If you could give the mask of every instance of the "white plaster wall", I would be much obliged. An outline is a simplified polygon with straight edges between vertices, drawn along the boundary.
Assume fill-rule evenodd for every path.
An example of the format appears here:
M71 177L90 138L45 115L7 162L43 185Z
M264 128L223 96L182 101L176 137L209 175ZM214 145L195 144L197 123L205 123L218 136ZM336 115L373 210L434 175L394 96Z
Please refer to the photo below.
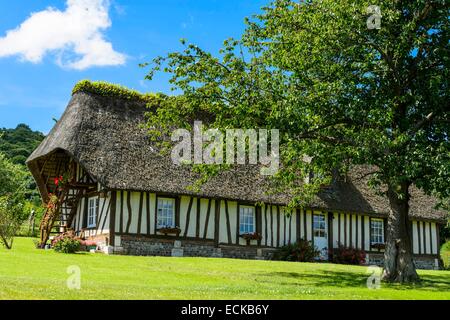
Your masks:
M430 240L430 224L429 222L425 222L425 236L426 252L427 254L431 254L431 249Z
M367 216L364 217L365 233L365 238L364 240L365 246L364 250L369 251L370 249L370 224L369 217Z
M307 228L306 226L307 235L307 239L308 241L312 241L312 215L311 210L307 210L306 213L306 220Z
M417 221L412 221L412 234L413 252L414 254L418 254L419 252L418 232L417 231Z
M432 223L431 225L432 239L433 245L433 249L432 254L438 254L439 250L439 244L437 242L437 232L436 223Z
M339 233L338 235L339 230L338 217L339 214L334 212L333 214L333 218L332 222L333 224L332 228L333 232L333 236L332 243L333 241L333 246L335 249L338 245L338 239Z
M185 231L186 222L188 207L189 207L190 197L186 196L182 196L180 199L180 224L179 226L181 230L181 235L183 235ZM190 223L192 223L192 220L190 220ZM196 199L192 200L195 201L195 200Z
M220 201L220 217L219 222L219 242L222 243L228 243L227 228L226 216L225 209L224 201Z

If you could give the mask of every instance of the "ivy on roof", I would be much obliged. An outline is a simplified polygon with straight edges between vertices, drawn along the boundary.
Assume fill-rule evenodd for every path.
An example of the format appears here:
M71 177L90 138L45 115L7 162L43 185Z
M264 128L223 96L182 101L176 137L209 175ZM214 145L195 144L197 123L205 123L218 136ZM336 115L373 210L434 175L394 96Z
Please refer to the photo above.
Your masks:
M72 95L78 92L90 93L106 97L115 97L130 100L137 100L146 102L150 102L162 95L150 94L143 94L135 90L129 89L121 85L113 84L106 82L102 81L98 81L82 80L75 85L72 91Z

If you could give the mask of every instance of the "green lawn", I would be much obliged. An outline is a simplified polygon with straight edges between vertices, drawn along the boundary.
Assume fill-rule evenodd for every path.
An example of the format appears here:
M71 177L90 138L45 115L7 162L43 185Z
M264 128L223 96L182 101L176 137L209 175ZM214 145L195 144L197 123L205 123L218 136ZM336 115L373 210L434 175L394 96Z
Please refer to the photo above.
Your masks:
M413 286L403 286L382 284L379 290L370 290L366 287L367 271L366 267L326 264L298 263L208 258L185 258L110 256L84 253L69 255L55 253L51 250L47 251L34 249L32 238L16 238L12 252L0 248L0 299L450 299L450 271L419 271L423 280L422 284ZM81 290L69 290L66 285L66 280L69 276L66 272L68 267L74 265L79 266L81 270Z

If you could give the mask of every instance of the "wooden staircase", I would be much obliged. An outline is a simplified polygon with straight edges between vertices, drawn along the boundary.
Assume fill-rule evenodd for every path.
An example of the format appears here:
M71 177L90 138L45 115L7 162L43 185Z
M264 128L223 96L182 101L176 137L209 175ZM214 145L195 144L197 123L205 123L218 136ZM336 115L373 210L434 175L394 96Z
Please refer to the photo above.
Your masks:
M47 206L46 210L42 218L40 226L40 240L39 247L44 248L46 245L49 238L52 233L55 233L54 227L56 221L60 215L61 205L67 195L68 188L64 188L61 193L57 196L57 200L52 209L49 206L51 199L48 199Z
M52 235L58 235L65 232L70 226L75 216L79 200L83 193L83 189L76 190L75 194L70 194L69 190L70 190L69 186L65 186L57 195L58 199L54 209L47 208L41 221L40 230L40 240L39 247L43 249Z

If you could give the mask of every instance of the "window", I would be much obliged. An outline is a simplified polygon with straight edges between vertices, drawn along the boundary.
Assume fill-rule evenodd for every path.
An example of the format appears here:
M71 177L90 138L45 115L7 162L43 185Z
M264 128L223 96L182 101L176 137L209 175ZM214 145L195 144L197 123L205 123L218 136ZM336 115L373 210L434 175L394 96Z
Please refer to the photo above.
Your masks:
M90 228L96 227L97 212L99 203L99 199L97 198L89 198L88 203L88 218L87 227Z
M383 244L384 242L384 221L381 219L371 219L371 227L370 225L371 231L371 244Z
M239 228L240 234L254 233L255 231L255 207L249 206L240 206L239 219Z
M158 198L157 211L157 228L174 228L175 226L175 199L169 198Z
M325 237L327 236L326 225L326 219L325 215L321 215L315 214L313 216L313 225L314 237Z

